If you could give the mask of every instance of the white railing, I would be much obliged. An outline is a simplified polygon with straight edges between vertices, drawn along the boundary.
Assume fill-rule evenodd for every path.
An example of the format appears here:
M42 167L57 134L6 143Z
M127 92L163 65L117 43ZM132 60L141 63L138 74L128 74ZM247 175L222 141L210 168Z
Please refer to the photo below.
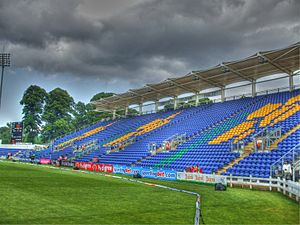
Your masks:
M263 187L267 188L271 191L275 189L279 192L281 192L285 195L287 195L292 198L293 197L295 197L296 201L299 201L300 195L300 183L289 180L287 180L279 178L270 178L272 177L266 178L246 177L227 176L226 179L227 179L227 183L232 187L236 185L241 185L247 187L247 186L251 189L253 189L253 187Z
M0 144L0 148L11 149L21 149L36 150L34 149L39 150L45 148L45 145L41 145L28 143L24 143L20 144Z
M240 186L251 189L256 188L264 188L270 190L270 191L275 190L289 196L289 197L294 198L299 202L300 196L300 183L289 180L278 178L273 178L271 177L267 178L247 177L234 176L230 175L231 176L226 176L211 174L192 173L186 172L177 172L177 180L182 180L198 182L207 183L220 183L229 185L231 187L236 186Z

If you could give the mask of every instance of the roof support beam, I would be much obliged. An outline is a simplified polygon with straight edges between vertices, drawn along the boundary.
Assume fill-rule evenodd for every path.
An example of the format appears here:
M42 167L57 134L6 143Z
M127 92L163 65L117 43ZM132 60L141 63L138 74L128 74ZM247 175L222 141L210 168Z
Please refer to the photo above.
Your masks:
M205 78L204 78L200 75L198 74L201 72L193 71L191 74L196 76L197 77L201 80L204 81L209 84L215 87L218 87L221 88L225 86L216 82L210 81L209 79Z
M130 89L127 91L139 97L142 96L140 95L133 90L131 89Z
M111 110L106 107L107 108L97 108L94 110L92 111L99 112L111 112Z
M293 51L300 47L300 45L297 45L297 46L284 53L280 55L274 59L272 60L275 61L279 59Z
M266 56L261 54L262 53L257 53L257 56L262 57L264 59L268 61L268 63L269 63L278 69L285 73L290 74L293 72L291 71L290 70L283 67L274 61L270 59L270 58Z
M235 74L243 79L248 81L251 82L252 82L252 79L246 77L245 75L229 66L228 64L221 63L221 66L225 68Z
M183 89L184 90L189 91L187 92L197 93L198 91L192 88L188 88L183 85L178 83L173 80L175 79L168 78L167 81L169 81L174 84L174 85Z
M171 96L168 92L165 92L161 90L159 90L155 88L151 85L150 84L146 84L145 87L147 87L151 89L157 93L159 94L163 94L164 93Z

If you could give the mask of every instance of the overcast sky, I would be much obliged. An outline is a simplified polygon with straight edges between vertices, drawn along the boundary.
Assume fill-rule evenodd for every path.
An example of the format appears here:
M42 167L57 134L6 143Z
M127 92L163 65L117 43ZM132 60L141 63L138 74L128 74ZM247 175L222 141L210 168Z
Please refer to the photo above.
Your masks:
M141 87L145 84L159 82L167 78L184 75L193 70L205 69L223 62L242 58L263 50L270 50L287 46L300 41L300 0L229 0L225 1L213 0L63 0L0 0L0 48L4 45L6 50L12 54L12 66L6 71L4 82L4 97L0 117L0 126L10 121L17 121L21 119L21 107L19 103L25 89L32 84L39 85L49 91L56 87L65 89L78 101L88 102L94 94L103 91L120 93L132 88Z

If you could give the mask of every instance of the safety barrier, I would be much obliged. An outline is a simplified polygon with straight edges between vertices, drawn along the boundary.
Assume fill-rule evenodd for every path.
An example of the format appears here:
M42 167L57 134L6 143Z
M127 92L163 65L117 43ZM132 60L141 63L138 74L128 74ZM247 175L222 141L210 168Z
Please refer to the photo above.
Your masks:
M279 192L281 192L285 195L287 195L291 198L295 198L299 203L300 197L300 183L289 180L278 178L258 178L250 176L250 177L227 176L226 179L227 179L227 183L229 183L230 187L232 187L236 185L242 185L243 187L247 187L247 186L251 189L258 187L263 187L268 189L271 191L275 189Z
M247 187L251 189L256 188L264 188L270 190L270 191L275 190L289 196L291 198L295 198L298 202L300 199L300 183L289 180L278 178L271 178L273 177L265 178L260 178L249 176L251 177L228 176L224 176L211 174L191 173L181 172L177 172L177 180L181 180L197 182L206 183L220 183L231 186L229 187L238 186Z

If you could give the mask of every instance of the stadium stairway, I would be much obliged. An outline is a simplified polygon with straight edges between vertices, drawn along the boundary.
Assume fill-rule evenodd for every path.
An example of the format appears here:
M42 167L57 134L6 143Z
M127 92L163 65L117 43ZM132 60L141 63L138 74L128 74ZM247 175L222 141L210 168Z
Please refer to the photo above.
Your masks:
M220 175L225 172L230 168L231 168L236 164L237 164L241 161L246 157L250 155L253 151L253 144L254 143L250 142L245 146L244 151L241 155L232 161L230 162L222 168L221 168L217 171L216 172L217 175Z

